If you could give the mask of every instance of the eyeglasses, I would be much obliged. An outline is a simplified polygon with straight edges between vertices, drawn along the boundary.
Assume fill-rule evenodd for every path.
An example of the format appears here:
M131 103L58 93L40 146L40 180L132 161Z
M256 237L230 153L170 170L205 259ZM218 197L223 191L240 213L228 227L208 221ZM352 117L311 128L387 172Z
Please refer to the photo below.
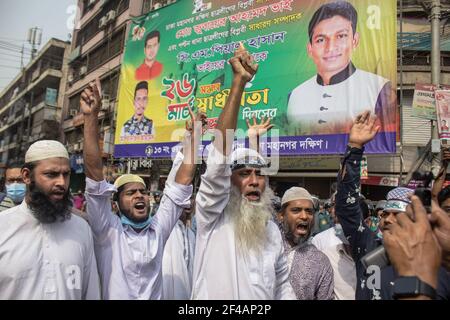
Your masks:
M150 192L148 190L142 189L132 189L124 191L124 194L127 196L133 196L138 192L143 195L146 196L144 195L149 195Z

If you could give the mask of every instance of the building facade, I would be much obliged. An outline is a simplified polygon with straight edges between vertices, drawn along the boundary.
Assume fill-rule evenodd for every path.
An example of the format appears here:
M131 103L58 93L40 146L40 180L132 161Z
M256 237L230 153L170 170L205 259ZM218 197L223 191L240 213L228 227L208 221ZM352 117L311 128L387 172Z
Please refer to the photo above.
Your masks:
M101 80L104 95L103 108L100 117L100 142L104 151L105 173L112 180L116 174L126 172L136 172L146 177L152 177L152 188L158 188L160 177L164 178L170 165L164 160L144 161L136 160L129 162L112 158L115 127L115 116L120 70L125 40L128 31L130 18L158 9L173 1L127 0L79 0L80 11L69 58L69 73L62 117L62 128L67 146L74 158L74 164L80 163L83 146L82 131L83 117L79 112L79 96L83 89L98 76ZM392 155L371 155L367 157L369 176L363 182L363 192L373 199L381 199L390 188L403 184L408 172L414 169L424 154L429 153L429 144L431 136L431 126L429 121L412 117L411 109L415 83L431 83L431 28L427 12L419 2L414 0L398 1L398 72L397 91L399 132L397 142L397 153ZM271 179L281 193L287 188L294 185L302 185L321 198L327 198L333 191L340 159L336 156L281 158L279 173ZM445 15L442 19L441 83L450 84L450 40ZM442 10L445 14L450 8L450 0L441 0ZM420 169L428 171L429 167L425 161ZM80 165L80 184L84 181Z
M4 167L12 163L23 163L25 153L29 145L37 140L48 139L60 140L60 122L64 96L64 90L67 79L67 62L70 44L60 40L52 39L39 51L34 59L26 66L0 95L0 177L3 176Z
M66 87L62 117L62 129L65 142L71 156L71 163L74 173L71 185L73 190L83 188L84 178L82 162L83 138L83 116L79 111L79 105L80 95L87 85L98 77L101 82L103 95L102 108L99 119L100 133L99 139L103 152L103 157L109 168L115 168L105 172L109 179L114 179L113 174L123 173L123 167L119 161L112 160L115 125L115 114L118 96L121 62L123 58L124 46L130 23L130 19L170 3L166 1L134 0L79 0L76 20L68 62L68 79Z

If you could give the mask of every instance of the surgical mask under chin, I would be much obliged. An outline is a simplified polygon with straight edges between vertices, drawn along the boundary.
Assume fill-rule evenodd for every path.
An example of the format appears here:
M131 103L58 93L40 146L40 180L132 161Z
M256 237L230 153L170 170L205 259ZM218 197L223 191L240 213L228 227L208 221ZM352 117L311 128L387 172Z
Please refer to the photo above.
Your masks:
M26 192L26 185L22 183L14 183L6 186L7 195L14 203L18 203L22 202L25 196Z
M135 229L142 229L146 228L150 224L152 220L152 216L149 215L148 219L146 221L140 222L134 222L132 221L127 217L123 214L121 212L121 222L123 225L127 225L130 226Z

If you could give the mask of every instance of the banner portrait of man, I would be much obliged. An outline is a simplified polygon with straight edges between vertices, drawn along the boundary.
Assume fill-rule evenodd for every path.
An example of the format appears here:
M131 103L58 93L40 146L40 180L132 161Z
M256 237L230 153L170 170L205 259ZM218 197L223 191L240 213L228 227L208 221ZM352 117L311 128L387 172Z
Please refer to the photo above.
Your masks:
M376 74L357 68L352 61L353 52L358 49L361 34L357 32L358 14L354 6L350 2L340 1L323 4L314 14L309 23L308 31L309 41L307 45L307 53L316 66L317 74L297 87L290 93L287 114L290 122L300 127L301 133L308 134L327 134L346 133L356 115L369 109L383 119L383 110L389 108L391 89L390 81Z
M153 124L153 121L145 116L145 112L149 102L148 99L148 84L145 80L137 84L135 89L134 100L134 112L133 116L129 120L124 123L121 133L121 139L127 140L127 138L131 137L154 136L155 132Z

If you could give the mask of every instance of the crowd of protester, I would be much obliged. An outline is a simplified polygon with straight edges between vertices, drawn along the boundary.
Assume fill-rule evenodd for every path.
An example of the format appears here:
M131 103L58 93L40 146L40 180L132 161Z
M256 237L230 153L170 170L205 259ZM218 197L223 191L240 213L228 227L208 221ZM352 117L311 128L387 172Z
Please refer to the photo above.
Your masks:
M380 128L376 118L369 112L362 113L355 119L348 136L348 146L337 174L337 190L325 201L319 200L305 188L297 186L275 196L267 173L269 163L258 151L258 143L250 143L249 148L233 149L233 140L226 133L236 129L242 91L258 70L251 56L242 45L230 60L233 76L231 91L218 121L215 139L207 148L206 166L198 187L192 186L197 170L197 149L206 119L204 114L190 112L191 119L163 191L153 194L154 204L150 207L150 193L142 177L129 174L119 176L112 185L105 180L98 138L98 115L101 108L101 92L98 80L81 93L80 109L84 116L86 190L72 197L69 190L70 176L69 156L65 147L57 141L39 141L30 146L26 153L24 165L7 167L5 178L6 189L0 203L0 299L231 299L288 300L449 299L450 292L450 187L443 188L450 152L443 150L442 168L433 186L431 207L427 209L411 188L399 187L389 192L384 200L373 203L361 194L360 167L365 145L373 140ZM269 120L258 122L249 125L248 136L252 142L272 129Z

